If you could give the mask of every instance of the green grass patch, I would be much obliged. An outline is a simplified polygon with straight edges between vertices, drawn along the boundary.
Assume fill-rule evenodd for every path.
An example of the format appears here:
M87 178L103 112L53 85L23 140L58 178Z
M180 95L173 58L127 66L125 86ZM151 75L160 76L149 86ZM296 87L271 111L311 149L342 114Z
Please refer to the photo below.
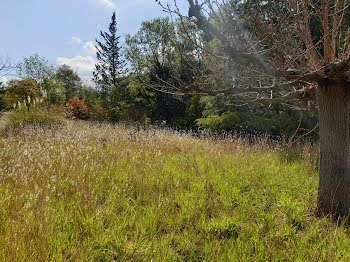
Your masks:
M7 261L331 261L350 261L350 229L345 225L333 223L325 218L318 218L313 215L316 204L318 175L316 171L317 153L313 148L305 147L286 157L286 149L260 141L251 148L244 140L236 139L219 141L180 136L155 130L139 133L127 128L107 126L97 127L71 122L63 129L37 132L30 128L19 134L0 138L0 156L0 261Z

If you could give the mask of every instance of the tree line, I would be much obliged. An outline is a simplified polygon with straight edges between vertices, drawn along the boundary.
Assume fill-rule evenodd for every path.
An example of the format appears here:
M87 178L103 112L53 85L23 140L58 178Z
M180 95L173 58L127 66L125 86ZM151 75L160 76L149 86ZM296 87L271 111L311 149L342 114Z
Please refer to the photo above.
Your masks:
M197 130L206 131L214 133L223 131L236 132L244 134L265 134L273 137L290 136L298 129L303 130L311 130L316 124L316 117L311 113L300 113L282 105L272 105L268 107L260 105L244 105L243 101L223 96L219 97L205 96L195 93L181 94L173 91L185 84L192 84L204 70L210 70L210 62L198 50L198 44L205 42L210 45L216 45L215 40L198 29L194 23L185 22L178 19L173 21L168 17L155 19L143 22L138 32L134 35L127 35L124 46L120 46L120 37L117 33L116 13L114 11L107 31L101 31L100 36L101 40L96 40L97 58L92 80L94 87L84 85L77 73L67 65L63 65L57 68L49 64L46 59L37 54L24 59L15 68L19 80L10 80L7 85L1 85L0 105L2 110L7 110L13 107L17 101L24 101L29 96L40 96L40 89L46 90L47 94L46 105L56 107L62 111L70 111L69 116L96 121L139 123L149 123L166 125L176 129ZM201 86L215 88L218 83L210 83L203 76ZM221 81L228 81L231 72L225 71L221 72L222 76ZM172 90L163 90L164 83L171 83ZM189 34L197 36L196 43L189 38ZM73 104L77 107L72 113Z

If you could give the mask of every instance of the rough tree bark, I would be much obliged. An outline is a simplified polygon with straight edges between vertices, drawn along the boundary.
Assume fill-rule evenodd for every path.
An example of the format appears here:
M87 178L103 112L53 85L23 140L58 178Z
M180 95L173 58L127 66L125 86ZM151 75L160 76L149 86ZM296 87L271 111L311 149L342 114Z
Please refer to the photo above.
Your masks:
M349 151L350 147L349 128L349 106L350 102L349 95L342 87L338 86L324 84L320 85L316 93L319 112L320 157L319 176L318 203L318 211L320 215L327 215L331 214L337 217L342 217L350 214L350 182Z

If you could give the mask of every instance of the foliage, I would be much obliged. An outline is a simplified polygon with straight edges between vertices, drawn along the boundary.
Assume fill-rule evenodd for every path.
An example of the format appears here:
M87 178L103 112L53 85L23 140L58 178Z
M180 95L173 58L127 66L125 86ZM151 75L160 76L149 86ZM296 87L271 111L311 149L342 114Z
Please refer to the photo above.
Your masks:
M158 18L153 20L143 22L140 29L134 36L128 35L126 37L126 43L127 57L135 71L141 73L145 68L148 72L151 66L157 64L164 65L171 62L175 59L172 42L176 37L176 33L174 25L171 23L169 18Z
M116 106L121 102L126 103L130 103L134 102L129 91L128 86L130 79L128 78L120 78L117 85L114 85L110 86L109 93L109 103L107 107L112 108Z
M146 114L145 113L142 108L134 104L128 104L124 102L118 102L117 105L109 110L107 116L109 122L114 123L122 122L129 123L141 123L143 124L148 122L149 121Z
M174 86L180 86L180 83L190 83L193 79L193 75L200 63L194 51L193 43L188 41L181 30L181 26L177 23L172 23L169 18L158 18L153 20L143 22L139 31L133 36L127 34L126 41L127 45L126 48L127 58L130 62L133 69L136 73L142 85L149 89L147 90L153 93L152 98L154 105L151 111L150 117L155 122L161 122L166 121L170 126L180 128L195 128L195 117L201 117L201 106L193 107L195 101L187 97L175 96L162 91L162 86L166 83L170 83Z
M0 111L3 111L7 106L5 101L4 100L5 95L6 91L5 89L6 89L4 85L1 82L0 84Z
M66 90L64 86L59 82L58 82L53 78L51 79L45 79L42 85L44 90L46 90L47 94L47 97L46 102L50 105L64 105L66 98Z
M69 111L72 118L82 119L86 119L88 116L88 108L86 105L84 100L80 100L78 97L74 97L74 98L69 99L67 104L66 104L68 112Z
M148 115L150 115L154 107L156 102L154 97L154 93L149 90L145 89L142 85L135 77L129 76L129 77L121 79L120 83L116 86L112 86L110 95L111 99L111 104L110 102L111 107L115 107L121 102L134 105L142 109L142 111Z
M67 117L67 112L65 107L59 106L55 106L51 108L56 112L54 113L56 113L61 116L63 117Z
M66 101L68 101L68 99L75 97L73 96L78 96L78 88L82 86L81 79L73 70L72 68L67 65L63 65L58 68L58 69L55 75L55 80L63 85L64 88L66 92Z
M107 116L108 110L104 108L99 104L94 104L90 106L89 107L88 117L90 121L102 122L106 122L108 120Z
M139 31L134 36L126 35L126 56L135 72L137 72L140 78L150 86L160 90L165 83L172 84L175 88L186 83L191 83L194 79L194 75L201 65L200 57L195 50L195 44L187 38L182 25L177 22L173 24L168 17L165 18L158 18L148 21L143 22ZM194 32L195 28L189 24L185 24L186 30Z
M172 126L186 126L187 122L185 121L178 121L184 117L185 117L185 110L186 104L181 98L144 88L142 83L135 77L130 76L126 78L121 78L118 84L111 87L110 92L110 97L108 119L109 122L115 123L119 121L128 122L147 122L150 120L153 122L160 122L165 121Z
M13 80L9 81L8 85L5 92L4 99L4 100L7 105L7 107L13 107L13 105L18 103L18 102L22 103L23 101L27 101L28 97L29 97L33 100L40 97L41 96L41 92L38 86L34 80L30 79L25 79L23 80Z
M317 151L305 145L297 151L300 157L295 161L288 161L280 155L289 150L277 145L270 145L264 141L249 143L242 139L214 140L199 139L153 130L148 133L138 133L134 130L116 126L88 126L84 123L75 122L58 131L46 131L40 132L28 130L21 136L0 136L0 147L7 150L0 150L0 171L2 175L0 182L0 260L5 261L177 261L349 261L350 247L349 226L343 223L335 224L327 219L313 215L317 192Z
M240 125L240 120L236 112L229 112L224 112L221 116L217 115L211 115L206 118L200 118L196 120L198 126L202 126L206 128L209 132L216 132L234 130L236 126Z
M202 112L203 114L204 107L203 103L200 102L201 98L199 95L190 95L186 100L186 107L185 111L184 122L183 127L194 130L195 128L196 130L196 121L197 119L202 117Z
M203 113L203 117L197 120L197 125L209 132L219 132L224 130L249 135L266 135L273 138L280 137L290 137L298 130L305 130L299 134L314 129L317 124L317 114L306 112L301 113L290 109L281 105L272 105L269 107L258 105L246 105L241 101L227 97L204 97L200 99L204 107ZM311 134L315 137L317 137L317 130Z
M28 127L48 127L50 128L59 126L64 125L64 121L63 117L58 114L53 108L49 109L42 107L36 106L38 107L32 108L29 110L13 110L9 112L5 115L5 128L8 130L15 130L22 129Z
M77 97L84 100L88 107L91 107L102 102L99 96L96 91L97 90L92 87L84 86L80 86L82 87L78 87L76 91Z

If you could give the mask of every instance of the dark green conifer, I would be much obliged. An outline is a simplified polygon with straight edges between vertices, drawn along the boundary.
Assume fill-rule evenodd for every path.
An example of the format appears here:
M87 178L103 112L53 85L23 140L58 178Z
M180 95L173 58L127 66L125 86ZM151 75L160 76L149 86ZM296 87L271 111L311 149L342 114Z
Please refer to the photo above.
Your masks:
M95 83L102 96L107 96L109 88L113 85L118 85L118 80L122 75L126 73L125 67L126 65L125 61L121 58L121 47L119 46L119 42L120 36L117 35L117 29L116 14L114 10L109 27L108 32L101 31L100 34L102 38L102 42L96 39L96 46L95 46L97 50L96 54L98 62L95 66L93 74L93 80Z

